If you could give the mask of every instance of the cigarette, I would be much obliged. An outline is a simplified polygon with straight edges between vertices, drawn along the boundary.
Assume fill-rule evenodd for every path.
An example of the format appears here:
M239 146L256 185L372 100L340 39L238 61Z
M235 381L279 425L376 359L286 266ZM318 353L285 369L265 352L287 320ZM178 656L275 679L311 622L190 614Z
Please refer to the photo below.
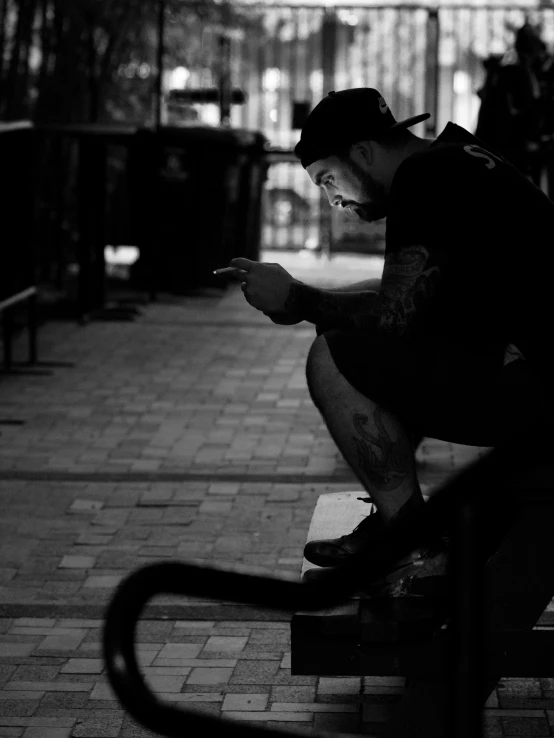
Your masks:
M226 268L222 268L214 270L213 273L215 275L220 275L238 271L238 268L234 267L224 267Z

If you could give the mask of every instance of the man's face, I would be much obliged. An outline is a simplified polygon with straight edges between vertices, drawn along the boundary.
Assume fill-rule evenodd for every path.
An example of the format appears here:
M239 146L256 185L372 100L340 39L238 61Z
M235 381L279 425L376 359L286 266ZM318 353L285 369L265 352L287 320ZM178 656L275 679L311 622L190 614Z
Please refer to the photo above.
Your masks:
M331 206L342 208L349 218L371 222L385 217L387 212L388 199L384 185L378 176L376 168L371 166L364 157L351 150L350 154L345 157L333 156L315 161L307 167L307 171L314 184L322 187L326 193Z

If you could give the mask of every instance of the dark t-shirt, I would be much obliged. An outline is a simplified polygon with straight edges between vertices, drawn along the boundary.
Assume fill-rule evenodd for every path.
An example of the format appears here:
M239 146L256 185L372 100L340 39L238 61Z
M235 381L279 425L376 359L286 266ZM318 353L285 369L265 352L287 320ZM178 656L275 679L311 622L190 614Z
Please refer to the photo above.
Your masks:
M407 158L399 167L392 183L387 228L386 255L408 246L422 245L430 252L429 266L439 265L441 277L435 295L417 319L417 331L475 345L515 344L527 358L544 371L551 363L552 349L554 254L554 205L546 195L509 164L469 132L450 122L430 147Z

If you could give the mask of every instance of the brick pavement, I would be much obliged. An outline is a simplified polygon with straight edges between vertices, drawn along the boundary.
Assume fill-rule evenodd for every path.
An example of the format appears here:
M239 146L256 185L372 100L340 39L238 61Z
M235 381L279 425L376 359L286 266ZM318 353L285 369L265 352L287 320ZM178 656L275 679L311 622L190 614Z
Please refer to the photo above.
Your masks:
M41 359L76 362L73 368L55 369L51 376L3 377L0 383L1 420L25 422L0 427L0 736L119 738L148 735L124 714L106 683L99 647L103 610L119 580L135 568L150 561L177 559L296 579L311 513L319 493L360 488L334 446L307 393L303 365L314 334L310 326L276 327L244 303L240 290L230 289L225 294L168 300L147 307L135 323L49 324L41 331ZM320 732L379 735L403 688L401 679L291 677L289 627L287 617L227 603L191 597L161 599L149 609L139 632L140 659L148 679L166 699L237 719ZM551 735L554 707L554 679L502 680L486 710L487 736ZM362 268L369 277L376 263L343 259L328 264L315 258L265 255L268 260L281 261L299 278L312 273L312 284L358 280ZM426 440L418 454L422 482L430 488L483 450Z

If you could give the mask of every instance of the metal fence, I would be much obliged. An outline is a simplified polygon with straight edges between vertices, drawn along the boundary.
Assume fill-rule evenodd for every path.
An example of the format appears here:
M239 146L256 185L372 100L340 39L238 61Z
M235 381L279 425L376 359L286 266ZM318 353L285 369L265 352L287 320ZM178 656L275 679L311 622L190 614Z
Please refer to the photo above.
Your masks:
M381 91L398 119L426 111L433 113L431 120L413 128L417 135L435 136L451 120L473 131L480 103L477 93L484 80L483 60L493 53L505 53L513 46L514 32L526 20L540 24L542 37L549 46L554 43L554 8L533 9L521 6L455 6L436 8L412 5L352 6L334 7L238 4L234 8L241 20L223 30L226 43L222 46L222 29L206 25L202 31L202 49L197 66L188 70L187 87L209 86L227 61L231 86L245 93L245 103L231 105L230 121L235 126L259 129L268 137L273 150L264 201L263 247L283 249L363 250L382 251L384 247L384 224L353 224L340 213L331 211L292 154L304 116L329 90L372 85ZM216 115L214 104L204 106L203 116Z

